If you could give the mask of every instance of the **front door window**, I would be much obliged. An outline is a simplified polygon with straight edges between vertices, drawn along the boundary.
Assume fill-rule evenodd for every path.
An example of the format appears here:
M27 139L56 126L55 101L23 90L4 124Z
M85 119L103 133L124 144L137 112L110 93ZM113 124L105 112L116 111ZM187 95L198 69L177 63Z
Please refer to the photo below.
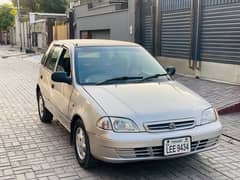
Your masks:
M61 48L59 47L53 47L53 48L46 61L45 65L49 70L54 71L56 63L58 59Z
M60 58L57 65L56 71L59 71L66 72L69 77L71 75L71 71L70 58L69 50L64 48L62 51L61 56L60 54Z

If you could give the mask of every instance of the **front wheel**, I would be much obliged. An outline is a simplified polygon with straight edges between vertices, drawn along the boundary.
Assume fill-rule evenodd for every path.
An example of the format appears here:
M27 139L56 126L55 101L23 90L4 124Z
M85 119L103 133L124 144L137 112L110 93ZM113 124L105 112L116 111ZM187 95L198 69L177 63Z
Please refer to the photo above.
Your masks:
M45 103L42 95L41 92L38 92L37 96L38 108L39 117L41 121L45 123L49 123L51 122L53 117L52 113L48 111L49 110L45 107Z
M88 136L85 129L84 125L79 121L77 121L74 130L74 141L75 153L78 161L81 167L85 168L86 169L94 166L96 162L95 161L95 160L91 154L90 149L89 141Z

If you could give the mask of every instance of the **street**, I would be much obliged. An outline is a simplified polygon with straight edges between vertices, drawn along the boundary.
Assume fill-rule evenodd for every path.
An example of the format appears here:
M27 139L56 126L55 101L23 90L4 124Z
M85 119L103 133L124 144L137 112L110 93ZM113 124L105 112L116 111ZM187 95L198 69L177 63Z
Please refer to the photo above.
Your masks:
M16 179L20 180L27 179L51 180L56 179L82 179L86 180L101 179L142 179L181 179L186 180L191 179L202 180L214 179L218 180L231 179L240 179L240 113L225 115L220 117L224 127L224 131L218 148L212 151L177 159L159 161L155 161L116 165L104 163L99 163L96 169L86 170L81 168L76 160L73 147L69 143L69 134L55 119L52 124L42 124L38 117L35 88L38 72L39 60L35 60L29 55L22 55L18 52L10 52L8 47L0 47L0 147L0 180L11 179ZM214 93L215 99L218 99L217 105L239 98L240 86L226 86L230 93L228 97L225 93L223 98L216 98L216 94L221 97L221 94ZM180 77L179 81L187 85L191 81ZM210 97L209 102L214 103L213 97ZM204 85L204 82L199 80L199 84ZM9 57L2 58L2 56L9 56ZM225 85L218 84L222 87ZM236 98L232 95L235 94Z

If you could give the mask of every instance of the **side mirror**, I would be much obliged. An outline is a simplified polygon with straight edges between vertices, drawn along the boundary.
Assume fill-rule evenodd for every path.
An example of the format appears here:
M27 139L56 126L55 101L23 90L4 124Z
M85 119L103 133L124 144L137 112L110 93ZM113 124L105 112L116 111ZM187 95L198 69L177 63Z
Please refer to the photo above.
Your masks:
M171 66L170 66L165 69L168 75L172 76L175 75L176 71L175 67Z
M55 82L64 83L71 84L72 83L72 79L69 77L68 77L66 72L55 72L51 75L51 79Z

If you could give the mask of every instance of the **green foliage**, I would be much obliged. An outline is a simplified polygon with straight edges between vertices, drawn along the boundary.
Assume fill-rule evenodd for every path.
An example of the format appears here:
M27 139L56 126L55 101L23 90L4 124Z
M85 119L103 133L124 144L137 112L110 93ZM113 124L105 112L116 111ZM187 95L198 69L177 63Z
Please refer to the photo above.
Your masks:
M23 9L28 12L38 12L55 13L64 13L66 10L67 4L67 0L20 0L20 5L21 9ZM12 0L13 3L16 7L17 5L17 0Z
M19 0L21 9L23 8L25 11L32 12L38 11L39 7L38 1L40 0ZM17 8L18 3L17 5L17 0L12 0L12 2Z
M0 31L8 31L10 27L12 27L14 24L15 20L15 16L17 12L16 8L11 4L5 3L7 4L0 5Z
M65 13L67 5L67 4L66 0L40 0L39 3L40 7L39 5L39 8L41 12L58 13Z
M86 4L89 3L89 0L80 0L81 5L82 4Z

